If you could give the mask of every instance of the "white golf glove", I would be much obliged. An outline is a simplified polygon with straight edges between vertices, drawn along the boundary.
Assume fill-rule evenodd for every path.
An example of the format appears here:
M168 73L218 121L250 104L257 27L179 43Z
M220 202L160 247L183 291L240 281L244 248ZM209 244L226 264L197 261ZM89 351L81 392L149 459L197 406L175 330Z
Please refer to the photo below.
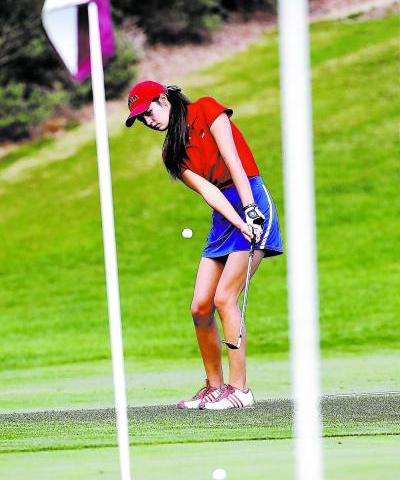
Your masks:
M245 206L244 210L246 222L252 235L255 236L256 243L258 243L261 237L263 230L263 226L265 219L265 217L255 203Z

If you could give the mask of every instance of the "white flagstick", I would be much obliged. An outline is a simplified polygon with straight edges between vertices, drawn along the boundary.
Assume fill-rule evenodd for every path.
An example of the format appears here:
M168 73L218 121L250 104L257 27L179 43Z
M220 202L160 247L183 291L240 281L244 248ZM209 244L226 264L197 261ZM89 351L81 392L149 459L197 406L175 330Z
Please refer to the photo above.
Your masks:
M279 0L280 60L281 66L282 118L283 138L285 206L288 254L288 281L292 376L295 404L294 430L295 438L296 480L320 480L323 476L322 441L322 432L320 412L319 338L315 219L312 123L310 81L309 38L306 0Z
M121 480L130 480L129 439L127 409L123 349L119 292L113 209L108 138L105 104L104 81L97 5L93 1L88 5L92 83L96 130L96 138L102 219L108 304L112 357L115 401L121 476Z

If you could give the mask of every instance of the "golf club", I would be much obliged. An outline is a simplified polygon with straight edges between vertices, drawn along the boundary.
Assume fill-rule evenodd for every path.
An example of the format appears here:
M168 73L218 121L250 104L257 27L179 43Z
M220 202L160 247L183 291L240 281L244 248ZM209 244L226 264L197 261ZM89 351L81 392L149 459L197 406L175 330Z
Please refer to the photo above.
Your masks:
M256 242L254 236L251 242L251 246L249 252L248 265L244 292L244 296L241 315L239 334L237 343L233 343L225 341L222 341L228 348L233 349L240 349L241 344L242 340L242 332L245 319L245 314L247 305L247 301L250 279L251 267L254 254L255 246Z

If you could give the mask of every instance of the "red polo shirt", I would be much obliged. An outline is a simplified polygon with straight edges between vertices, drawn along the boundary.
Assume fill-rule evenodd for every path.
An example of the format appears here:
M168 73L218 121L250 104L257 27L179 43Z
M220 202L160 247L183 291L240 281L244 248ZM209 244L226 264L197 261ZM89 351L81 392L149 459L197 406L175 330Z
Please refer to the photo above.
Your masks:
M233 111L217 102L213 97L203 97L188 105L189 142L186 147L186 152L188 159L184 161L182 168L182 173L186 168L200 175L219 188L223 188L233 185L231 175L220 153L217 145L210 131L210 127L214 121L221 113L226 112L229 118L232 115ZM244 169L248 177L259 175L259 171L256 164L252 153L240 130L230 121L234 141L240 159Z

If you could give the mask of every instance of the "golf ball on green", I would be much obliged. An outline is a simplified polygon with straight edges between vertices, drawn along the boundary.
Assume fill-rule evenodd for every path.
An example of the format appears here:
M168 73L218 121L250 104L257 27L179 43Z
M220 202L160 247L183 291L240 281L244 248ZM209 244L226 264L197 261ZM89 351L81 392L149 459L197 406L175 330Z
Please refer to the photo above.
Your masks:
M186 228L182 230L182 234L183 238L191 238L193 236L193 232L190 228Z
M213 480L222 480L226 479L227 475L225 470L221 468L217 468L219 469L214 470L213 475Z

